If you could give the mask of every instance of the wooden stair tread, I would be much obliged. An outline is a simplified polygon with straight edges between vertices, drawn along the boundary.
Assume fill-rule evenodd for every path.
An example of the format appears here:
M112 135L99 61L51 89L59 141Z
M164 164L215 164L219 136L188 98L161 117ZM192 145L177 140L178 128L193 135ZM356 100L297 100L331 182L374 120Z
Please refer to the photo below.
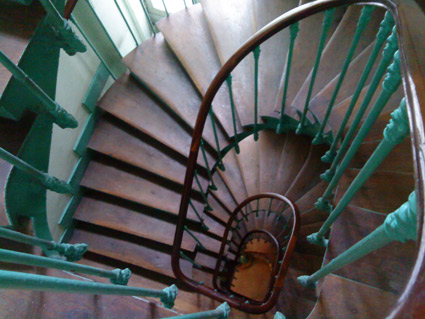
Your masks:
M277 169L279 164L279 160L283 149L286 135L278 135L274 132L265 130L259 132L259 163L260 161L259 191L260 193L267 192L273 192L274 181Z
M294 268L290 266L288 269L285 279L283 287L282 292L289 295L300 297L313 301L317 300L315 290L308 288L306 288L298 284L297 279L300 276L304 274L303 272Z
M290 80L288 84L286 107L287 105L286 112L287 113L296 95L313 68L321 33L324 13L317 13L308 18L304 19L299 22L299 30L294 47L293 60L291 66ZM282 103L286 69L285 72L283 72L279 87L279 91L275 103L275 110L280 112ZM335 18L330 28L327 39L328 41L337 27L346 9L338 8L335 13ZM312 2L312 0L301 0L300 5Z
M178 215L180 199L180 193L166 188L156 183L133 174L123 171L111 166L92 160L87 169L81 184L82 186L115 196L119 197L151 207L160 210L167 212L174 215ZM196 221L197 219L193 211L189 209L188 217ZM194 201L195 206L200 212L204 209L201 203Z
M350 205L385 214L389 214L398 208L402 204L407 201L409 195L415 188L413 175L392 172L376 171L365 183L351 200ZM347 169L341 179L339 185L336 195L336 202L338 202L351 184L359 172L359 170L351 169Z
M243 0L229 1L225 0L207 1L201 1L201 2L218 55L223 65L243 43L256 32L255 17L255 10L253 2ZM242 125L253 124L254 116L254 61L252 53L244 59L235 69L232 73L233 81L233 91L236 108Z
M161 19L157 24L159 29L174 52L199 91L204 96L209 86L221 67L221 64L214 46L214 42L209 31L207 22L201 5L195 5L186 9L173 14L166 19ZM224 86L219 91L214 100L213 107L214 112L225 129L229 136L233 135L233 128L231 110L229 106L229 95L226 87Z
M99 103L99 107L147 135L153 138L164 145L186 157L187 157L190 149L191 139L191 134L184 129L178 122L173 119L169 112L163 109L162 105L143 90L142 86L128 73L126 73L114 83L114 85L108 90ZM198 158L198 163L203 165L204 161L201 154Z
M334 275L328 275L323 281L322 288L319 299L312 313L309 318L313 319L350 318L385 318L397 300L397 296L391 293L362 284Z
M313 90L312 96L316 96L329 82L339 74L346 59L346 55L350 48L362 7L358 6L349 6L343 18L324 49ZM385 11L380 8L376 8L369 23L363 32L353 57L356 57L374 41ZM303 111L306 96L310 82L311 72L294 99L292 105Z
M71 239L71 243L86 243L88 246L88 251L91 252L138 266L151 271L173 278L175 277L171 267L171 255L151 248L140 245L144 242L141 240L138 244L121 239L113 238L104 234L95 233L76 228ZM180 263L182 269L185 274L191 274L192 265L188 262L182 259Z
M311 140L304 136L298 136L291 132L286 135L284 148L283 148L279 165L277 172L276 170L275 184L273 188L277 193L281 194L285 194L299 172L308 156L310 147Z
M235 199L232 195L224 181L219 173L216 172L213 176L214 184L216 185L217 189L216 191L211 191L210 194L215 197L215 199L219 201L222 206L226 208L226 209L229 213L233 211L234 207L235 209L237 205L237 203Z
M249 197L255 195L259 193L259 183L260 179L259 160L259 143L254 140L253 135L251 135L239 143L240 150L240 154L236 155L240 168L242 175L243 180Z
M153 144L157 141L151 141L119 127L110 121L104 119L100 119L92 136L89 144L89 148L103 154L107 155L124 162L146 170L170 180L176 183L183 185L186 168L185 164L181 162L178 158L173 158L171 152L166 152L158 146ZM208 181L201 176L199 176L202 188L205 190L208 185ZM198 184L194 183L193 188L199 190Z
M317 223L321 222L322 224L329 216L329 214L320 210L316 209L311 209L311 210L301 215L301 222L303 226Z
M107 202L85 196L80 203L74 216L74 219L107 228L127 233L151 240L171 246L173 245L175 229L175 224L165 220L161 220L145 214L120 206ZM194 251L196 243L191 237L185 233L182 244L182 249Z
M326 145L311 145L310 151L308 157L305 162L303 166L300 170L298 174L289 188L285 195L286 196L293 201L296 201L311 189L317 184L320 183L320 172L324 171L329 165L322 162L321 158L325 153L328 148Z
M5 54L17 65L24 52L37 26L45 14L43 7L35 0L30 6L24 6L19 4L2 1L0 5L0 46ZM11 77L11 73L2 65L0 67L0 97Z
M283 314L288 318L307 318L313 309L315 304L315 302L305 298L290 295L282 292L279 297L276 304L276 308Z
M160 33L154 37L144 42L125 57L124 61L134 75L142 82L183 120L191 127L193 128L195 124L199 108L202 100L199 93L191 82L183 68L165 41L164 36ZM207 121L203 134L204 138L211 146L215 146L215 141L211 121ZM221 145L226 145L226 139L218 128L217 133Z
M321 268L323 261L323 257L321 256L312 255L303 253L301 253L294 251L290 262L290 266L298 270L308 274L311 274Z
M354 262L339 269L335 274L373 287L392 292L397 294L401 293L410 276L410 272L415 262L416 254L416 246L414 241L409 241L403 244L396 242L377 250L370 254ZM348 205L343 214L336 221L333 225L330 235L330 240L325 257L325 264L343 252L369 234L383 223L386 216Z
M273 111L276 96L279 90L279 83L286 64L286 58L289 46L289 30L285 29L276 34L261 45L261 51L259 61L259 102L259 114L268 115ZM257 31L284 13L291 10L298 5L299 0L281 1L283 0L254 0L255 12L255 19Z

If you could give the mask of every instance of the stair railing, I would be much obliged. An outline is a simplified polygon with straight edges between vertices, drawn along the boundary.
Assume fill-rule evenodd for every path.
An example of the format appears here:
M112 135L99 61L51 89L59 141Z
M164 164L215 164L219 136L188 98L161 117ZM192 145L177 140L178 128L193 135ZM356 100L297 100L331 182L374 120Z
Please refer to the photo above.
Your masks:
M194 130L187 168L174 243L172 261L174 274L188 286L215 299L226 301L233 305L227 296L220 296L183 274L179 264L179 254L195 171L203 130L209 114L213 122L212 101L225 81L229 89L234 135L231 139L233 148L239 152L238 142L248 133L239 133L236 118L236 106L233 100L232 87L232 71L244 58L253 53L256 66L260 57L260 45L279 31L292 26L290 52L296 38L298 21L320 12L326 12L316 60L310 82L305 107L300 114L300 121L294 120L282 112L278 121L272 120L279 134L298 127L298 132L317 137L315 143L327 142L332 145L330 150L323 158L323 162L332 162L328 180L332 177L337 182L341 173L348 164L371 125L375 122L389 98L402 81L405 93L405 104L410 123L410 128L415 164L418 213L418 233L419 237L423 234L425 173L423 156L421 152L425 145L425 138L422 111L425 107L425 44L422 40L425 36L425 20L422 12L414 0L348 0L319 0L298 7L282 15L264 27L246 41L228 60L219 71L211 83L202 101ZM342 71L339 75L336 87L325 114L325 120L318 125L308 124L307 119L308 111L317 121L318 118L310 108L310 100L326 37L332 17L335 8L354 4L367 5L363 9L352 44ZM381 24L376 41L362 76L356 88L354 96L334 140L331 132L323 133L325 129L347 69L350 63L359 38L369 18L374 5L382 6L388 11ZM422 314L419 295L425 284L425 242L421 242L419 257L407 288L390 317L404 318L404 314ZM362 104L346 137L342 139L345 128L347 124L385 40L387 41L383 57L373 78ZM358 134L353 136L385 72L386 77L379 97ZM370 163L347 196L347 202L373 171L376 163ZM372 159L381 161L396 143L384 141ZM331 211L332 207L326 202L335 186L331 180L330 189L323 199L323 203L318 202L318 207ZM218 163L223 166L223 150L230 146L220 149L217 142ZM285 98L288 83L284 83L282 110L287 109ZM285 81L288 82L292 55L287 61ZM258 115L257 84L255 90L254 113ZM402 106L393 117L393 123L402 111ZM343 203L333 216L337 216L346 203ZM254 118L253 127L263 126ZM339 140L343 140L338 152L337 148ZM393 34L389 36L390 30L394 24ZM353 137L352 147L348 148ZM251 125L248 130L254 131ZM259 75L256 69L255 76Z

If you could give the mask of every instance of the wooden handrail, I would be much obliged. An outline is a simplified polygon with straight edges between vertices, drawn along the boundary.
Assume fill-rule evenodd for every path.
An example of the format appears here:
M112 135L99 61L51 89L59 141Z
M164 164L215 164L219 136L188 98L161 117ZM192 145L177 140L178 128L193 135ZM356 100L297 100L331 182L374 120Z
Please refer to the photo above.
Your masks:
M79 0L68 0L66 3L64 11L64 19L69 20L74 9L78 1Z
M227 61L219 71L211 83L202 101L194 130L190 151L174 241L172 263L174 274L188 286L214 298L220 300L227 300L232 306L232 301L226 296L217 296L213 294L205 287L183 274L180 268L179 254L189 202L196 163L203 131L208 114L214 98L224 82L239 63L258 46L278 32L303 19L328 9L355 4L362 5L376 5L386 8L393 16L396 22L402 74L410 125L416 182L417 200L418 232L419 240L417 259L409 281L395 307L391 312L390 318L425 318L425 304L423 303L425 292L425 231L424 226L425 192L425 133L424 128L425 106L425 40L425 17L419 5L413 0L319 0L296 7L277 18L261 29L248 39Z

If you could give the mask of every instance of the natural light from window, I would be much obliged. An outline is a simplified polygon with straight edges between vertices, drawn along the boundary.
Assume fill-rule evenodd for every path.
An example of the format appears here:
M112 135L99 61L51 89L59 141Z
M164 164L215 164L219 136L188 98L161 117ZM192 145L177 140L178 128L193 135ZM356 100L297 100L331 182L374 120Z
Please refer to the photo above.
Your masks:
M164 2L166 6L169 13L173 13L181 10L185 8L184 0L164 0ZM151 0L151 1L153 8L158 10L165 11L164 9L164 5L162 0ZM186 0L186 3L188 7L193 5L191 0Z

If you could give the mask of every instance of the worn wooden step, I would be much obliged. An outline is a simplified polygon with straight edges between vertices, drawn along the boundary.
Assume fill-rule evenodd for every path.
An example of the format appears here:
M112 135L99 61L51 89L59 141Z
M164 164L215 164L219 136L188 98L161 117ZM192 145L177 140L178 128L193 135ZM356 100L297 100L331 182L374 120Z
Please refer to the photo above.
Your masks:
M286 64L286 59L289 46L289 29L284 29L265 42L261 46L261 51L259 61L259 102L259 114L268 115L273 111L275 100L279 90L279 83ZM254 0L255 14L255 18L257 31L281 15L290 10L298 5L299 0L281 1L283 0Z
M171 113L167 111L161 103L150 94L146 92L138 82L128 73L126 73L114 83L99 102L99 107L121 120L145 134L153 138L162 144L177 152L187 158L189 153L191 141L191 133L183 128L181 124L174 119ZM205 165L201 153L198 158L199 165ZM211 156L207 153L209 161L213 162Z
M290 71L290 80L288 84L286 107L287 105L286 112L288 112L293 100L309 74L314 65L316 54L322 28L324 13L317 13L299 22L299 32L295 42L293 58ZM335 13L335 18L331 26L328 34L327 41L330 39L344 14L345 9L341 8L338 8ZM280 82L278 95L276 96L275 109L280 112L282 103L283 91L285 80L286 68ZM312 2L311 0L300 0L300 5Z
M303 136L298 136L291 132L286 134L285 143L281 156L275 178L275 183L273 188L277 193L281 194L285 194L291 185L298 174L308 156L311 142L310 138Z
M122 126L112 120L103 118L98 123L89 143L89 148L98 152L112 157L116 159L143 169L163 177L179 184L183 185L186 170L185 159L170 151L163 147L154 140L135 131ZM200 175L199 179L204 190L208 185L208 181ZM194 183L193 188L199 190L198 184Z
M191 78L200 93L204 95L212 81L220 69L221 64L214 46L214 42L209 31L208 25L201 5L195 5L186 9L173 14L166 19L162 19L156 24L164 36L167 42ZM229 94L226 86L222 86L214 100L213 107L214 112L229 136L233 136L233 128L231 110L229 103Z
M254 136L251 135L239 143L240 150L240 154L236 155L241 170L242 176L247 192L248 196L252 196L259 193L260 172L259 165L259 143L254 140Z
M301 253L294 251L291 260L290 265L294 268L305 273L311 274L321 268L323 261L323 256L319 256Z
M368 255L354 262L339 269L335 274L364 284L397 294L401 293L408 280L412 268L415 262L416 254L416 246L414 241L409 241L403 244L395 242ZM351 206L348 206L343 213L336 221L332 227L330 235L330 240L325 257L325 264L340 254L365 237L378 227L384 222L386 216L384 215Z
M219 173L216 172L213 176L214 183L217 188L217 190L215 191L211 191L210 194L217 200L218 200L221 205L230 213L235 209L237 205L237 201L235 199Z
M223 65L249 37L254 34L256 30L255 17L255 7L252 1L239 0L235 1L218 0L216 1L201 1L201 2L218 55ZM254 60L251 53L238 65L232 73L233 79L233 89L234 99L239 117L243 126L254 122Z
M313 90L312 96L316 96L327 84L339 74L346 60L346 55L350 48L362 7L360 6L349 6L343 18L324 49ZM354 57L358 56L368 46L375 40L377 32L385 12L382 8L376 8L369 23L363 32L356 49ZM292 105L298 109L303 110L309 85L310 85L311 73L306 78L304 83L294 99Z
M290 266L288 269L285 279L284 284L282 291L285 294L304 298L313 301L317 300L315 290L308 288L306 288L298 284L297 280L298 276L303 275L303 272L294 268Z
M315 302L305 298L290 295L282 292L279 297L276 306L277 309L288 318L307 318L313 309L315 304Z
M407 201L409 195L415 188L413 175L409 174L382 171L378 171L371 175L371 176L353 198L350 203L351 205L373 211L385 214L389 214L395 210L402 204ZM337 190L336 202L338 202L351 184L359 172L359 170L353 169L347 169L340 181L338 191Z
M169 107L186 123L193 128L195 124L198 112L202 101L201 96L169 47L165 41L164 36L160 33L154 37L144 42L125 57L124 61L134 75ZM210 119L206 124L203 134L204 139L212 146L215 147L215 141ZM227 139L222 133L220 129L217 130L220 145L227 145Z
M171 254L160 251L156 248L150 248L143 245L143 240L141 239L136 242L130 241L120 238L115 238L107 234L89 231L85 229L76 228L71 239L71 243L86 243L90 252L105 256L131 264L175 279L171 266ZM192 266L188 261L181 260L180 264L185 274L190 274Z
M29 6L23 6L19 4L5 1L2 1L0 5L0 46L5 54L17 65L24 52L37 26L45 14L41 4L35 1ZM11 73L2 65L0 67L0 97L11 77Z
M313 245L308 242L305 237L299 237L297 241L295 250L298 252L308 254L319 256L323 256L325 252L325 248L317 245Z
M274 184L275 178L283 148L285 144L285 139L286 135L279 135L272 131L265 130L259 132L259 166L260 171L259 182L259 193L270 192L274 192Z
M305 162L303 166L300 170L298 174L289 188L285 195L286 196L293 201L297 200L305 194L317 184L320 183L320 172L324 171L329 165L322 162L321 158L325 153L328 148L326 145L311 145L310 151L308 157Z
M308 318L317 319L346 318L356 318L360 319L367 318L385 318L388 314L390 308L391 310L397 300L397 296L391 293L384 291L334 275L328 275L323 281L322 288L319 299L312 313Z
M321 221L313 223L310 223L306 225L302 225L300 229L299 236L304 237L305 237L313 233L318 231L321 227L324 219L321 220Z
M155 218L155 213L146 209L147 213L128 208L122 205L106 200L85 196L80 203L74 216L76 220L134 235L143 238L171 246L173 245L175 229L175 224L167 220ZM188 234L185 233L182 244L182 249L194 251L196 243Z
M329 214L320 210L314 208L309 211L306 212L301 215L301 221L302 225L308 225L317 223L321 222L322 224L329 216Z
M177 215L180 201L180 194L176 191L174 191L142 177L106 164L95 161L91 161L83 179L81 183L82 186L138 203L175 215ZM202 204L194 200L195 207L202 212ZM189 209L189 219L197 220L193 212Z

